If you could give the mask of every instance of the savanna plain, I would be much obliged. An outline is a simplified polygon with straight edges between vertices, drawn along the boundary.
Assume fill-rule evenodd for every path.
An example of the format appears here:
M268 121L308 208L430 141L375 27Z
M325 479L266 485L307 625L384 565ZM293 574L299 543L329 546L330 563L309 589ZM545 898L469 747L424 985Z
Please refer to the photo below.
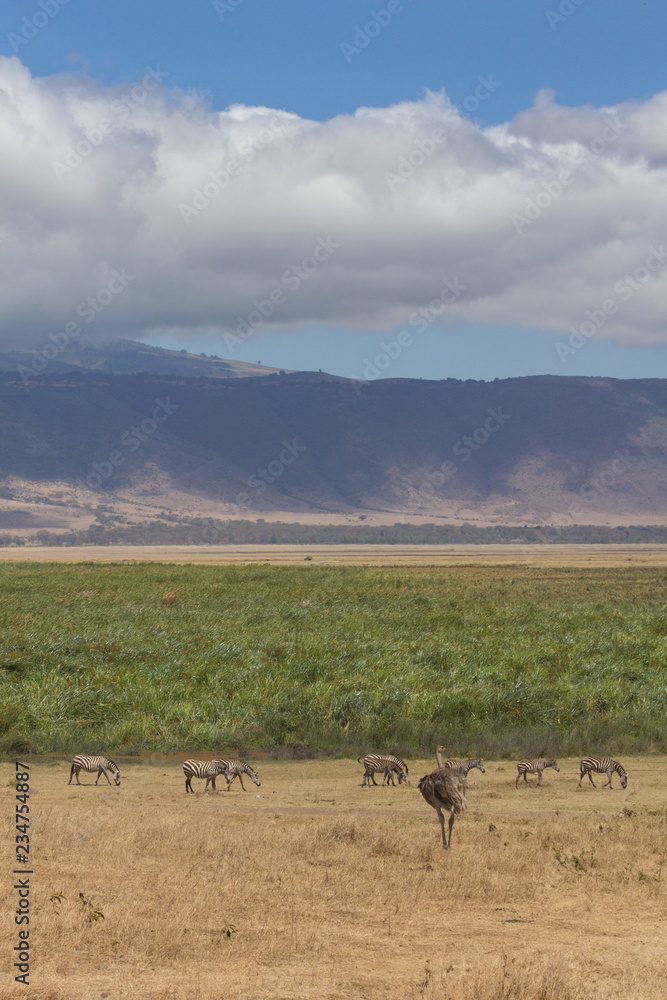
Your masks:
M649 1000L667 997L665 900L667 700L667 570L661 566L589 567L527 565L446 567L206 566L12 563L0 566L0 723L3 844L13 844L14 758L30 763L34 954L30 988L6 980L0 998L22 995L32 1000L264 1000L354 997L441 1000ZM467 811L455 821L451 851L442 851L438 818L416 789L420 776L433 769L436 742L454 756L483 756L487 773L470 772ZM258 768L262 787L203 792L186 797L181 760L238 752ZM399 752L410 763L411 785L363 788L357 755L370 750ZM586 752L619 758L629 773L628 789L607 788L578 787L578 759ZM83 773L81 787L66 785L73 752L107 752L122 767L120 788ZM557 755L561 771L515 789L516 759ZM2 927L2 954L10 956L16 929L8 920ZM14 903L9 865L1 896L10 913Z
M45 1000L263 1000L327 998L402 998L434 1000L628 1000L666 997L665 769L662 757L627 758L628 789L578 788L578 761L560 760L560 772L547 771L541 787L514 787L515 764L497 760L469 777L468 810L455 821L451 851L442 851L437 817L415 788L419 777L434 767L434 760L411 760L411 786L360 788L362 766L350 760L254 761L263 784L206 794L195 779L196 794L186 797L180 764L173 760L143 764L121 762L121 786L94 785L94 776L82 775L82 787L68 786L69 761L31 762L34 892L32 985L4 987L0 996ZM10 842L12 765L4 764L3 826ZM2 930L5 962L14 941L8 920ZM6 912L12 902L7 876Z

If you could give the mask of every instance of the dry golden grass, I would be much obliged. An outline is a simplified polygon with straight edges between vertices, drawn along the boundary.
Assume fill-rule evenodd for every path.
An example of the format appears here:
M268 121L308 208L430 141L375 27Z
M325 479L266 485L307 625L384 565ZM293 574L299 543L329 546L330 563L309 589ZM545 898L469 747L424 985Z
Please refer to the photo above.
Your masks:
M121 787L94 786L94 776L82 774L82 787L68 786L69 762L34 762L31 768L34 907L31 936L35 952L30 989L6 984L0 996L47 1000L338 1000L342 998L435 1000L656 1000L667 996L665 981L665 766L662 757L624 759L629 775L628 790L577 788L578 762L560 761L561 773L546 772L542 786L514 788L515 764L489 763L486 774L471 772L467 812L455 821L451 852L442 851L436 814L420 797L416 783L436 762L411 762L411 786L361 789L362 766L350 761L260 762L261 787L207 794L195 779L196 796L186 796L178 761L121 765ZM4 843L10 843L14 766L2 766ZM2 932L5 962L15 939L6 920ZM2 892L13 911L9 875Z
M208 565L265 563L273 565L303 565L305 560L310 565L424 566L471 565L529 565L549 567L596 567L667 566L667 545L661 544L491 544L447 545L393 544L389 545L363 544L272 545L235 544L231 545L171 546L93 546L0 548L0 561L54 562L155 562L179 564Z

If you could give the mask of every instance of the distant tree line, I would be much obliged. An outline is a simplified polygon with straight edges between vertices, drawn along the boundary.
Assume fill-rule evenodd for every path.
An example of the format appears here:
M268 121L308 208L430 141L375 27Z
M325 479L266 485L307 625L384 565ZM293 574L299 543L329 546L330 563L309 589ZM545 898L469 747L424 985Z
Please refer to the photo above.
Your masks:
M162 519L131 525L110 523L113 517L103 517L104 523L95 524L84 530L61 533L41 530L28 538L8 534L0 535L0 546L163 545L256 544L478 544L555 544L667 543L667 525L613 527L585 525L556 526L478 526L467 523L460 525L414 524L398 523L382 527L363 524L337 525L307 525L296 523L232 520L182 519L173 524L173 515Z

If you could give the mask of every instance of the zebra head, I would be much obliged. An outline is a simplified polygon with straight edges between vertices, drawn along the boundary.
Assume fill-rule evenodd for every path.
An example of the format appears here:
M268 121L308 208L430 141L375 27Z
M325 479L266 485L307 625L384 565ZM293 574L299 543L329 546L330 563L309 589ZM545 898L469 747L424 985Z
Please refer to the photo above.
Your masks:
M409 774L408 770L402 771L404 770L400 770L396 773L398 773L398 779L399 785L403 783L410 783Z
M112 771L112 775L116 786L120 786L120 772L116 766Z
M260 780L256 772L252 768L248 766L246 772L254 783L258 788L261 784Z
M482 773L486 772L481 759L476 759L472 761L471 768L478 768Z
M627 783L627 773L624 773L619 775L622 787L626 789Z

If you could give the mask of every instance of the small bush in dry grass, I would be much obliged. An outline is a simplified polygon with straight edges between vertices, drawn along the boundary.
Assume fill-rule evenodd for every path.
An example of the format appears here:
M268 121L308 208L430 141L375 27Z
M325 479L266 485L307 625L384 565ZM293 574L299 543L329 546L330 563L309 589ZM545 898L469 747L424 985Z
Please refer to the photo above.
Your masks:
M362 839L366 839L366 831L363 831L356 820L341 819L333 821L324 825L320 825L317 830L317 840L323 843L333 842L347 844L355 843Z
M433 970L431 962L427 960L423 977L413 994L414 1000L480 1000L613 1000L630 1000L627 996L614 992L600 991L588 983L584 985L580 976L576 977L563 959L548 957L538 962L527 962L503 954L499 962L493 962L491 967L476 972L471 970L457 974L451 964L437 971Z
M501 975L492 974L478 975L470 1000L531 1000L579 1000L584 997L580 984L576 985L571 973L561 961L548 959L542 964L537 966L520 963L504 954ZM592 1000L592 995L589 990L586 994L587 1000Z

